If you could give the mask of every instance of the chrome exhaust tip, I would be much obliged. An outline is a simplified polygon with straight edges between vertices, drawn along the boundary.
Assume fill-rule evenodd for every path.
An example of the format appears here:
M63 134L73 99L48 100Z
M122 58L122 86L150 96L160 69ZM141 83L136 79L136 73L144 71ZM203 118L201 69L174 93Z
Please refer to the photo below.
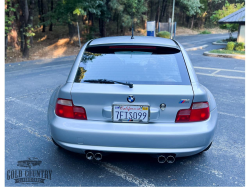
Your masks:
M87 152L86 154L86 158L89 160L93 160L94 156L95 155L91 152Z
M95 160L100 161L102 158L102 154L100 153L96 153L94 156Z
M162 155L158 156L158 162L161 163L165 163L166 161L166 157Z
M167 163L174 163L175 161L175 157L171 155L169 155L166 159Z

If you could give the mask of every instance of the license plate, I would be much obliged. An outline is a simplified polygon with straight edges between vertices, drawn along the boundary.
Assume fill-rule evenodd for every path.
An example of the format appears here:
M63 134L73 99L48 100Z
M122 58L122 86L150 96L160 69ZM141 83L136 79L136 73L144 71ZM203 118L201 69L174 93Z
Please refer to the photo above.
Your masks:
M133 105L113 105L113 121L116 122L129 122L148 123L149 119L149 106Z

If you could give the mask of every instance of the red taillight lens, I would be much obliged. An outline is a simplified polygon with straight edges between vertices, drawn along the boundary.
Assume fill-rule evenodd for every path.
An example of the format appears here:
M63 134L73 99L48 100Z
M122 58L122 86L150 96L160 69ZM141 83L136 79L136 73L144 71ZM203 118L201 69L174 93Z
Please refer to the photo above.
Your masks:
M85 109L82 107L74 106L72 101L71 100L61 99L59 98L57 101L55 111L56 115L60 116L60 117L76 119L87 120L87 117Z
M186 122L194 122L203 121L208 119L210 115L209 105L208 102L201 102L197 103L193 103L190 109L183 109L178 111L175 122L177 123Z

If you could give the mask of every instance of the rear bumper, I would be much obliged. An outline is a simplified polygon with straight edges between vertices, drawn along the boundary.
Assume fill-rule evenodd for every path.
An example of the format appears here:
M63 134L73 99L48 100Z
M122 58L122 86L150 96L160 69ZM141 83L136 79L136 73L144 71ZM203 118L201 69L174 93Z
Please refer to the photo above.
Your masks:
M49 124L51 132L51 135L56 142L64 148L71 151L81 153L85 153L85 150L91 150L113 152L142 153L171 153L176 154L177 157L190 156L198 153L205 149L212 141L216 127L217 119L217 108L212 111L209 119L203 122L187 123L151 123L147 124L127 123L116 123L101 121L75 120L62 118L55 115L52 106L49 110Z

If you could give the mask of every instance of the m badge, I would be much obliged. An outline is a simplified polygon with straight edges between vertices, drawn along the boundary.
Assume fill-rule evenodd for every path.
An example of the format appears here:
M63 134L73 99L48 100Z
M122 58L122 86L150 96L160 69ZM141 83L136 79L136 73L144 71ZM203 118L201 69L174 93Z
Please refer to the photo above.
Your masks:
M179 103L183 104L184 103L189 103L189 99L181 99Z

